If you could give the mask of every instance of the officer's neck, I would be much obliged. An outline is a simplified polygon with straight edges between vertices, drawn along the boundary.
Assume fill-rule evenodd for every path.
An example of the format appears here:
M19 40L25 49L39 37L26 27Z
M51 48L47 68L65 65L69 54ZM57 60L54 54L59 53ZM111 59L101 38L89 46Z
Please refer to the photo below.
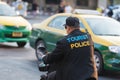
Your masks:
M71 28L68 32L68 34L70 34L75 31L80 29L78 28Z

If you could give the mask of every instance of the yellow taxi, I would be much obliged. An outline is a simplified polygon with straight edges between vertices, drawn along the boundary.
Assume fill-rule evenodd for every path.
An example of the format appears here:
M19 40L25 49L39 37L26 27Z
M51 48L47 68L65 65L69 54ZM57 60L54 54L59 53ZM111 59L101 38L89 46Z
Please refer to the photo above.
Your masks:
M19 47L24 47L27 42L29 41L29 37L31 33L31 29L32 29L31 25L27 20L22 17L17 15L14 9L7 4L8 3L0 2L0 42L16 42Z
M120 71L120 23L117 21L111 18L106 17L102 16L97 12L92 10L93 11L89 10L78 10L76 12L72 13L63 13L54 15L50 17L44 21L40 23L37 23L33 25L32 35L30 37L30 45L35 49L37 58L39 59L40 57L39 52L40 52L39 48L40 46L44 46L45 49L47 49L47 51L51 51L55 48L56 44L57 41L66 35L66 32L64 28L63 24L65 24L65 22L66 18L70 16L77 17L79 18L80 22L80 30L90 33L91 36L94 43L94 53L95 51L94 57L96 62L96 66L98 70L99 73L102 73L102 71L107 70ZM83 12L85 11L85 13Z

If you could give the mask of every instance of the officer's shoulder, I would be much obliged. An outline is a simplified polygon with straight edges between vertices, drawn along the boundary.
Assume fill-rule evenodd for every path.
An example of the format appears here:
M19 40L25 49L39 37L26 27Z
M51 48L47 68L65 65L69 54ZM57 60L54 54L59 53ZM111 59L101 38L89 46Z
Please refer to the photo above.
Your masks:
M87 32L82 32L80 33L85 34L89 36L90 34Z
M66 40L68 36L66 36L64 37L57 41L59 42L66 43Z

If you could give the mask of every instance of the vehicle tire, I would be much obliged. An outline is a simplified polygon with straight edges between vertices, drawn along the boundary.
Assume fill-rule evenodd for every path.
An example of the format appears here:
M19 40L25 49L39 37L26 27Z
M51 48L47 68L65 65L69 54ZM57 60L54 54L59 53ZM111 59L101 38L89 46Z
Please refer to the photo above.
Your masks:
M102 75L103 69L103 61L101 56L99 52L95 51L94 57L96 64L96 65L98 72L99 75Z
M17 42L18 47L24 47L25 46L27 42Z
M46 51L46 47L45 46L44 41L41 40L36 43L36 47L35 51L36 55L38 61L41 60L41 55L38 53L41 53L42 51L42 53ZM40 49L41 45L43 47L41 51Z

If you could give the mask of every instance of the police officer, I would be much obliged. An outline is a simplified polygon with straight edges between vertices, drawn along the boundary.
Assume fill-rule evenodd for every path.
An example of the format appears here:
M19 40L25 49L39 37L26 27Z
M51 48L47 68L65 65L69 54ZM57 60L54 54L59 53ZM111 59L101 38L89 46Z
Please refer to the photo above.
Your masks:
M52 64L54 63L58 64L56 71L53 71L52 75L49 75L53 78L51 79L52 78L47 79L49 80L54 78L54 80L98 80L97 73L96 64L95 66L94 57L94 53L93 44L90 35L87 33L82 32L78 29L80 28L79 24L80 25L79 19L75 17L68 17L66 20L65 28L68 35L66 36L62 39L57 42L55 50L49 54L43 56L43 60L45 64Z

